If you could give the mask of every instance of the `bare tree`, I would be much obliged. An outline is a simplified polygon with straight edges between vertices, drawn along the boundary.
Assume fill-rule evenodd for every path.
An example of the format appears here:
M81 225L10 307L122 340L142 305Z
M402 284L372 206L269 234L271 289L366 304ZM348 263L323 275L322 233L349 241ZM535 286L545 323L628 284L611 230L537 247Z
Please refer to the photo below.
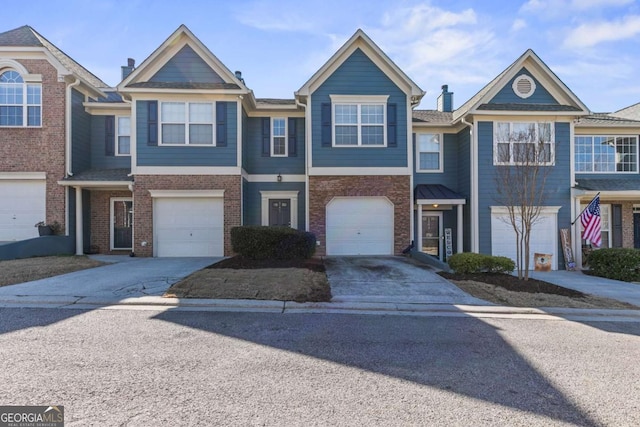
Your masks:
M516 264L519 280L528 280L530 263L530 243L532 227L539 220L541 211L546 199L545 185L554 162L554 153L552 123L497 123L495 128L497 143L495 157L495 179L497 194L495 198L496 202L507 208L508 216L504 221L512 226L515 232Z

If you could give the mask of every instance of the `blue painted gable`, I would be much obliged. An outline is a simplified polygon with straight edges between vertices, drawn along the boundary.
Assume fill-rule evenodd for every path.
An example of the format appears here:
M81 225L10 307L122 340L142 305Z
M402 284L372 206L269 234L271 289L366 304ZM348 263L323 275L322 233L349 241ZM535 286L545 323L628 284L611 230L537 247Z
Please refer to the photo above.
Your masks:
M546 89L524 66L491 100L490 104L543 104L560 105L557 101ZM516 79L523 74L528 76L535 82L536 88L533 94L529 97L525 99L521 98L514 93L512 86Z
M188 45L186 45L172 57L149 81L154 82L179 82L202 83L222 83L226 82Z
M312 104L312 167L407 167L407 96L381 69L376 66L362 50L356 49L311 96ZM322 104L331 103L330 95L389 95L388 104L395 104L397 108L396 133L398 144L394 147L375 148L369 147L332 147L322 146Z

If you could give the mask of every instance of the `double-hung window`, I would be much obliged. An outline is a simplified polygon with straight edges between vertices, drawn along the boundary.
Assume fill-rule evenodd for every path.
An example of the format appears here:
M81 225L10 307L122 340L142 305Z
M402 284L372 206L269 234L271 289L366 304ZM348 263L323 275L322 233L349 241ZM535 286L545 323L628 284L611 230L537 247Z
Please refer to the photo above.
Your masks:
M131 121L129 116L118 116L117 119L117 132L116 151L116 155L121 156L126 156L130 155L130 125Z
M554 161L554 148L555 150L553 127L552 123L548 122L494 122L494 165L501 165L530 164L553 165Z
M37 127L41 126L42 92L41 84L26 83L18 72L12 70L8 70L0 74L0 126L23 127Z
M362 96L358 97L337 95L331 95L333 110L333 146L340 147L354 147L358 146L371 147L381 147L386 146L386 110L387 96Z
M271 135L271 157L285 157L288 155L287 142L287 120L284 118L272 118Z
M416 149L417 153L416 160L417 164L416 167L418 172L443 172L442 158L443 156L442 135L440 134L424 133L416 133Z
M589 172L598 173L621 172L638 172L638 136L575 136L575 164L576 172Z
M162 102L161 107L161 145L214 145L214 107L213 103L188 102Z

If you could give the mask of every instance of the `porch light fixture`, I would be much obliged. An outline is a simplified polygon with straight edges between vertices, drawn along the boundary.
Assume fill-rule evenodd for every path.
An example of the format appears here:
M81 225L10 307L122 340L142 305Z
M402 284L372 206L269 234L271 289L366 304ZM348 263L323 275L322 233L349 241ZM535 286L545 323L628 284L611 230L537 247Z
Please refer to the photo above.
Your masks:
M436 208L440 205L436 204L431 205L435 208Z
M277 182L282 182L282 175L279 173L277 177Z

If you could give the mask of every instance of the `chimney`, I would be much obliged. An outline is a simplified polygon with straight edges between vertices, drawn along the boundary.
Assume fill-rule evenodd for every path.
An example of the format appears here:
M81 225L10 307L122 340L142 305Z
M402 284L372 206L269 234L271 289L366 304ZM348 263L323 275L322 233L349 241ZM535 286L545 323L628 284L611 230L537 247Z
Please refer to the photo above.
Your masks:
M453 93L448 91L448 85L444 85L440 88L442 88L442 92L437 100L437 110L443 112L453 112Z
M235 77L243 83L244 83L244 79L242 77L242 72L240 71L235 71Z
M135 68L135 60L132 58L128 58L127 61L127 65L121 67L122 73L122 80L123 80L131 74Z

